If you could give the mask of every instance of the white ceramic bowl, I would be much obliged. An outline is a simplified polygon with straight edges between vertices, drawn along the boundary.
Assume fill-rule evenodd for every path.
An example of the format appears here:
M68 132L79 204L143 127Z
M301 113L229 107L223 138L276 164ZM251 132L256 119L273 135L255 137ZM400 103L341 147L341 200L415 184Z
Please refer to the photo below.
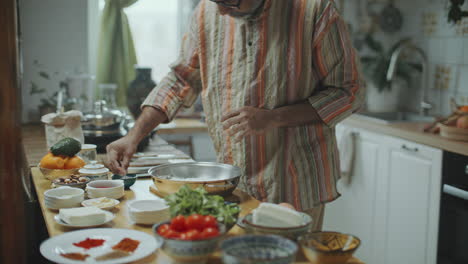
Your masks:
M169 208L165 201L161 200L135 200L128 203L129 214L132 221L139 224L146 224L148 225L162 222L170 219Z
M82 189L63 186L58 188L48 190L44 192L44 199L46 207L53 209L80 207L81 202L84 200L84 192Z
M96 198L105 197L115 199L119 199L123 197L125 193L124 192L124 182L121 180L97 180L91 182L87 184L86 191L87 189L88 198Z

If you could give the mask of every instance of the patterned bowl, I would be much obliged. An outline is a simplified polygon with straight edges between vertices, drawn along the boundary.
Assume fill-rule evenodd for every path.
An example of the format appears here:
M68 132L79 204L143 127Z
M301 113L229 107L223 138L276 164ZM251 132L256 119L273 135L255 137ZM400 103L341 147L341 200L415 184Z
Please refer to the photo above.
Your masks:
M166 221L161 223L153 225L153 232L157 239L164 242L161 248L168 256L179 262L193 262L202 263L207 261L208 257L218 249L219 243L226 233L226 229L224 225L218 223L218 227L220 232L220 235L214 238L202 240L190 241L174 239L165 238L159 235L157 231L158 227L164 224L169 224L171 221Z
M298 247L293 241L276 235L245 235L243 236L239 236L228 239L222 242L221 247L223 255L223 263L228 264L245 264L249 263L262 264L286 264L294 262Z
M299 238L299 243L301 246L304 254L307 258L310 261L314 264L340 264L345 263L349 260L360 245L360 239L354 236L337 232L316 232L308 234Z
M298 237L303 235L309 232L311 228L313 221L311 216L302 212L303 221L303 225L299 226L283 228L279 227L272 227L259 225L253 223L253 217L251 213L247 215L240 221L241 226L244 227L247 233L258 234L269 234L282 236L296 241Z

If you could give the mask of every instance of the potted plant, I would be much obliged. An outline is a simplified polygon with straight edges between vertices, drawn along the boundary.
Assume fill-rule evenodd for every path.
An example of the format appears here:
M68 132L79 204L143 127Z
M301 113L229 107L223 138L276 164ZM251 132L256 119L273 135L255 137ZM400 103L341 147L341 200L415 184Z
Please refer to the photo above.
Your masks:
M367 90L367 110L373 112L393 112L398 110L399 94L404 86L410 87L412 78L414 72L422 72L422 65L418 63L413 63L403 59L397 62L395 75L396 77L394 81L387 81L387 74L390 63L391 58L397 48L405 42L409 40L408 38L403 39L394 44L387 52L385 50L382 44L374 39L370 33L365 38L365 43L369 48L373 54L364 56L361 57L364 75L366 76L368 89Z

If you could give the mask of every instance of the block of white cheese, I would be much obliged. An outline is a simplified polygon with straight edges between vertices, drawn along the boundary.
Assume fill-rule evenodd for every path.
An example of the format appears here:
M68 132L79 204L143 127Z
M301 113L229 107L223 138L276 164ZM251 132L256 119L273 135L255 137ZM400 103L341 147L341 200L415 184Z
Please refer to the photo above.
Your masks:
M94 206L90 207L70 208L64 209L60 209L59 213L59 217L65 222L71 225L83 226L100 224L105 222L106 218L106 212Z
M304 224L304 219L301 213L286 207L271 203L261 203L258 208L254 209L252 213L252 220L254 224L262 226L275 227L293 227L300 226Z

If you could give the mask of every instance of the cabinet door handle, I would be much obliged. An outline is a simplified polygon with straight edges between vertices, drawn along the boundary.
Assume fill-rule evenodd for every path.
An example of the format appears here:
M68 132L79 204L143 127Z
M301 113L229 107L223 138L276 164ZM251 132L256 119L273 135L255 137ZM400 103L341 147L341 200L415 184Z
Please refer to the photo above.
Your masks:
M411 148L405 145L405 144L400 147L404 150L412 152L418 152L419 150L417 147L413 148Z

